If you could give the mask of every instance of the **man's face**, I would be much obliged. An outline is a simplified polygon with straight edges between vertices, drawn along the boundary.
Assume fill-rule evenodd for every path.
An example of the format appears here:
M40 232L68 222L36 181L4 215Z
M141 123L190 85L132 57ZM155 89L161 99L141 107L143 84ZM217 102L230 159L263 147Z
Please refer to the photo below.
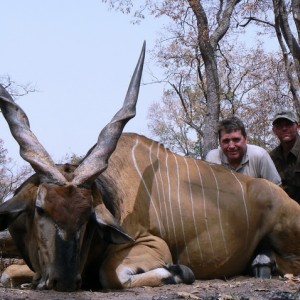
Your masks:
M287 119L277 119L273 125L273 131L280 141L280 142L284 143L288 143L293 141L296 139L299 126L298 124Z
M229 163L231 164L238 165L241 161L245 152L247 140L246 139L242 134L240 130L233 131L228 133L223 130L222 129L219 143L221 148L228 159Z

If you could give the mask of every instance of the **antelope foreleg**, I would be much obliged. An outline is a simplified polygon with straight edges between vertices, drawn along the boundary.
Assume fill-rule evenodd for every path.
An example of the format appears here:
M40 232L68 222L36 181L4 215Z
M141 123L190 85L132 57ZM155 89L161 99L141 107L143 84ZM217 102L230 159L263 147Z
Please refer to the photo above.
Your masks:
M130 269L126 268L119 273L119 277L122 281L122 287L125 288L145 286L149 286L153 287L160 286L167 284L176 284L183 283L190 284L194 282L195 278L193 272L187 267L183 265L166 265L166 266L154 269L149 271L136 274L132 274Z
M121 246L114 248L106 259L100 271L100 280L103 288L123 288L145 286L149 286L153 287L168 284L185 283L190 284L195 280L193 272L188 267L181 265L173 265L171 254L168 247L164 241L156 237L144 238L136 240L136 242L131 248L120 248Z

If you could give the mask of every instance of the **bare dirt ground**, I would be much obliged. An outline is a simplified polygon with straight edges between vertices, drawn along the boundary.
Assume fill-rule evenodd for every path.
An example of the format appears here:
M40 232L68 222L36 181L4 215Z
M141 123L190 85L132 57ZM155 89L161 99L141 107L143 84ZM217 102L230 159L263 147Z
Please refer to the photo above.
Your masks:
M274 277L273 279L263 280L246 277L237 277L226 281L224 280L217 280L197 281L192 285L169 285L155 288L145 287L136 288L121 290L84 291L66 293L51 291L38 291L27 289L11 289L0 287L0 300L17 300L22 299L45 300L64 300L68 299L79 300L97 300L101 299L112 300L131 300L135 299L148 300L163 300L186 299L219 300L260 300L264 299L281 300L292 300L300 299L300 278L288 278Z
M5 288L0 285L0 300L22 300L24 299L37 300L99 300L103 299L110 300L131 300L135 299L146 300L173 300L177 299L212 300L261 300L265 299L276 300L300 300L300 277L286 276L284 278L275 276L271 279L262 280L244 276L237 277L226 280L212 280L200 281L198 280L191 285L168 285L154 288L148 287L144 287L119 290L102 290L84 291L82 290L77 292L65 293L53 291L42 291L32 290L27 287L18 289ZM6 259L1 256L10 254L18 258L18 253L15 248L10 236L3 231L0 235L0 275L5 268L11 264L19 264L24 262L17 258L12 258Z

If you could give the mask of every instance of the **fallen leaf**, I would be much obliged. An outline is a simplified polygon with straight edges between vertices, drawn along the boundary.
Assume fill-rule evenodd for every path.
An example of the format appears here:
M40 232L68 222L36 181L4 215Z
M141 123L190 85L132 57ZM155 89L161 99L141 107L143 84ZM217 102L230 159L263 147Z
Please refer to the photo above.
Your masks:
M229 295L224 295L226 294L222 295L222 294L217 298L220 300L230 300L235 299L233 297Z
M297 276L292 275L294 274L286 274L285 273L284 278L290 281L296 282L300 282L300 278Z
M200 297L194 295L190 293L184 292L178 292L177 295L182 298L191 299L196 299L194 300L198 299L198 300L202 298L198 298Z

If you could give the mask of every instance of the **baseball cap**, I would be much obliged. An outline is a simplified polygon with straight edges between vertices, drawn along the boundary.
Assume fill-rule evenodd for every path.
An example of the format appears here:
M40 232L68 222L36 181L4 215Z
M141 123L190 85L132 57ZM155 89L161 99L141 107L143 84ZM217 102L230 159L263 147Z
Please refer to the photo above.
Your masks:
M298 123L298 118L296 114L292 111L289 111L285 110L287 111L282 111L275 114L277 115L275 115L272 123L273 125L275 121L279 119L286 119L292 121L290 122L294 122Z

